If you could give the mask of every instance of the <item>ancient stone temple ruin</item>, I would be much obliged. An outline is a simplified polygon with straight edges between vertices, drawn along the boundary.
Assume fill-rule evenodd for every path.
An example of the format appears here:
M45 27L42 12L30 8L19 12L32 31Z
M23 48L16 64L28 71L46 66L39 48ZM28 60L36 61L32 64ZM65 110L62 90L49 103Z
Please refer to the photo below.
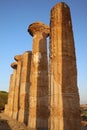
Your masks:
M28 126L29 130L81 130L80 110L79 97L78 89L77 84L77 73L76 60L74 42L73 32L72 27L72 23L70 14L70 10L68 6L64 3L62 2L57 4L52 8L50 16L50 25L48 26L41 22L36 22L30 25L29 24L28 30L29 34L34 37L33 38L33 44L32 51L27 51L20 55L17 55L14 57L15 61L10 65L13 69L13 74L11 74L10 79L9 94L8 99L8 103L5 107L5 114L6 114L12 118L24 123ZM50 37L49 50L50 55L48 59L47 48L47 37Z

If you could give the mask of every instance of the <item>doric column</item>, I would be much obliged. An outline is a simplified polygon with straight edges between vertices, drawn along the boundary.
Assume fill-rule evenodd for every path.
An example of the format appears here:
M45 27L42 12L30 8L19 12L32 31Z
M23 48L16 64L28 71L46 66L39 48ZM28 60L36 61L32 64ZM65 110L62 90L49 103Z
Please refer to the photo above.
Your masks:
M11 65L11 66L13 69L13 74L11 76L10 84L10 88L9 93L11 90L10 98L9 96L10 100L8 98L9 110L9 116L12 117L13 111L14 97L15 90L16 76L17 66L17 62L13 62Z
M50 96L51 94L50 101L51 101L50 106L50 130L81 130L80 113L79 97L77 85L77 73L76 60L75 51L73 34L72 27L70 12L70 10L68 6L64 3L60 3L58 4L57 4L52 8L51 13L50 28L51 26L50 39L50 80L51 84L50 85Z
M15 88L14 99L13 112L13 116L12 114L13 119L18 119L18 115L19 105L19 100L20 86L20 82L21 68L21 63L22 55L18 55L13 58L17 61L17 66L16 79Z
M49 115L48 108L48 68L47 51L47 46L46 39L49 34L49 27L46 25L40 22L36 22L36 23L31 24L28 29L28 31L33 37L33 48L32 53L31 70L31 82L29 95L29 119L28 124L29 128L34 129L38 129L40 130L49 128L48 127L48 113Z
M18 121L23 122L24 122L26 125L28 121L29 111L29 95L30 81L30 77L31 63L31 58L32 52L30 51L26 51L22 56L22 62L21 60L22 64L21 76L20 85L20 89L19 104L19 108Z
M9 91L8 98L7 111L8 112L5 112L7 115L11 117L12 115L13 109L14 95L15 79L16 77L17 63L18 62L13 62L11 65L11 66L14 70L13 69L13 74L11 74L10 79Z
M11 74L10 77L10 82L8 95L8 102L5 106L5 114L7 115L11 114L8 112L10 112L9 110L9 106L11 108L9 105L9 102L12 102L12 95L11 97L12 93L12 80L13 74Z

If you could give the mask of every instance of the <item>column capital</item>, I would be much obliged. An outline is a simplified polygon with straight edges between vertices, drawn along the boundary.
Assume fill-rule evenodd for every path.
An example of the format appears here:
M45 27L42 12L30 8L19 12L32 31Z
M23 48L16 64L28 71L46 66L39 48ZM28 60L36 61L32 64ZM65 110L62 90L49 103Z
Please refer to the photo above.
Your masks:
M12 68L15 69L17 68L17 62L13 62L11 65Z
M35 22L31 24L30 24L28 28L28 31L32 37L33 36L36 34L38 33L36 32L43 33L43 36L44 34L47 38L49 35L50 30L49 26L41 22Z
M17 55L13 58L17 61L18 61L22 59L22 55Z
M23 55L26 54L32 54L32 51L25 51L23 54Z

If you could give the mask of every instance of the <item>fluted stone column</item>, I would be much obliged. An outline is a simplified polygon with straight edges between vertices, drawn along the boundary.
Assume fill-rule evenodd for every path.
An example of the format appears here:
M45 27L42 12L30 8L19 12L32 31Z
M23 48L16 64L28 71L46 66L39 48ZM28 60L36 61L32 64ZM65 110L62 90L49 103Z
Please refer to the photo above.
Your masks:
M50 81L51 81L50 88L50 96L51 94L50 101L51 101L50 108L51 106L50 113L50 130L81 130L80 113L79 97L77 85L77 73L76 60L74 42L73 33L71 20L70 11L69 7L64 3L61 3L57 4L52 8L51 13L50 28L51 26L50 39Z
M7 107L7 111L6 109L7 112L4 113L6 114L11 117L12 117L13 109L14 96L15 82L16 78L15 80L16 76L17 64L17 62L13 62L11 65L11 66L13 69L13 74L11 74L10 79L9 93L8 98L8 103L6 107Z
M46 25L40 22L36 22L36 23L31 24L28 29L28 31L33 37L33 48L32 53L31 70L31 83L29 95L30 95L29 98L29 120L28 124L29 128L33 129L34 130L38 129L39 130L47 130L48 128L48 117L49 113L48 108L48 69L47 52L47 48L46 39L49 34L49 27Z
M20 87L20 91L19 104L19 108L18 121L23 122L26 124L28 123L29 109L29 95L30 81L30 77L31 63L31 58L32 52L30 51L26 51L22 56L22 67L21 74Z
M11 74L10 77L10 82L8 95L8 102L5 106L5 114L7 115L11 114L9 112L9 107L12 108L9 106L9 102L12 102L12 80L13 74Z
M17 61L17 66L16 79L15 88L14 99L13 112L13 116L12 114L13 119L18 119L18 115L19 105L19 100L20 86L20 82L21 68L21 63L22 55L18 55L13 58Z
M11 89L10 88L11 92L10 98L11 100L11 102L8 98L9 107L10 105L9 110L9 116L12 117L13 112L14 98L15 88L16 78L17 66L17 62L13 62L11 65L11 66L13 69L13 73L11 77L11 81L10 83Z

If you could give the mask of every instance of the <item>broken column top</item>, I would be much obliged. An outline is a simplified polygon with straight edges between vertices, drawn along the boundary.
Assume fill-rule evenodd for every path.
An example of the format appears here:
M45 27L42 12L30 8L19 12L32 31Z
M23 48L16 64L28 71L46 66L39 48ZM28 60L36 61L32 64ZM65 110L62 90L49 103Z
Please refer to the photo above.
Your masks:
M32 51L26 51L22 54L26 54L27 53L32 54Z
M57 8L60 7L68 8L69 10L69 6L64 2L60 2L58 3L55 5L54 5L52 9L56 8L57 6Z
M13 58L17 61L21 60L22 56L23 55L17 55Z
M12 68L15 69L17 68L17 62L13 62L11 65Z
M30 24L28 28L28 32L33 36L38 32L44 33L46 36L49 36L50 29L49 26L41 22L37 22Z

